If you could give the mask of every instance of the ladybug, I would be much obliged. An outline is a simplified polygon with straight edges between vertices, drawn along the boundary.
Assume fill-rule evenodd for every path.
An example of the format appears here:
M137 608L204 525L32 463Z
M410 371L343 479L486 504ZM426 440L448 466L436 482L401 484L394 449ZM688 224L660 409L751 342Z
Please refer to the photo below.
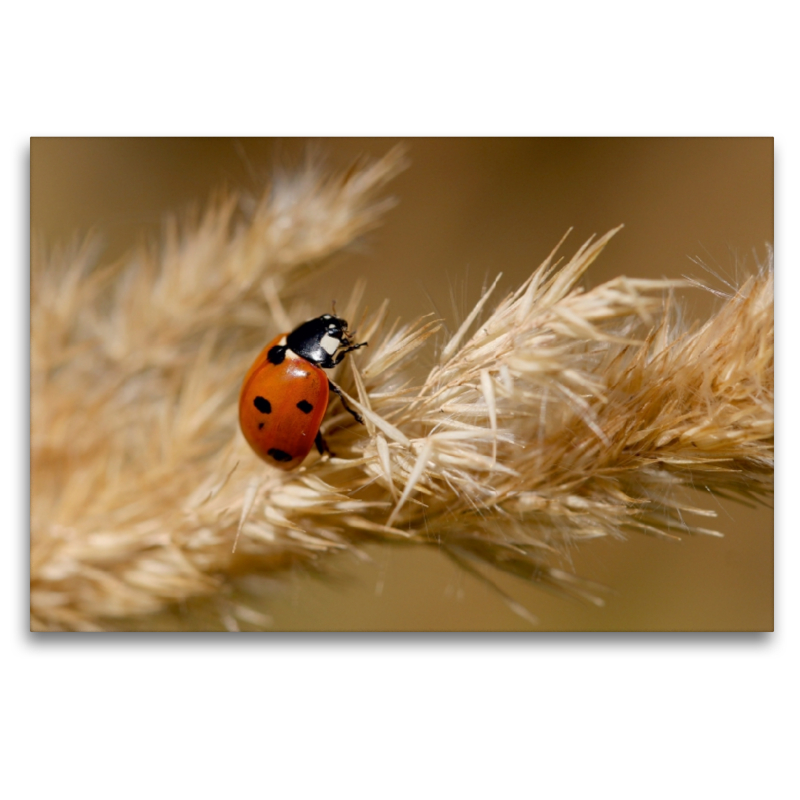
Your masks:
M262 350L244 378L239 397L239 421L244 437L258 456L272 465L284 470L290 470L300 465L315 444L320 454L328 450L319 429L327 408L330 390L338 394L345 408L358 422L363 423L362 419L346 402L339 388L329 380L324 370L333 368L343 360L346 354L364 346L368 342L354 343L346 321L329 313L306 322L287 334L280 334Z

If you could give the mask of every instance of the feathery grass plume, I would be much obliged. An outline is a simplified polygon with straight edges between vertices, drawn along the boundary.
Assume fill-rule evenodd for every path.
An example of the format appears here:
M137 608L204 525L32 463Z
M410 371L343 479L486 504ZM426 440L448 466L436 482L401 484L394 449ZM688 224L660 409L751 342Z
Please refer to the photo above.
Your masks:
M340 367L334 378L366 420L362 428L334 401L322 427L335 457L310 456L299 470L287 474L268 467L250 451L237 428L236 399L240 379L265 340L303 320L297 301L301 278L374 223L387 204L374 194L403 164L398 152L325 181L312 170L273 190L237 223L235 199L220 200L184 233L172 227L160 254L143 252L106 270L94 269L90 248L47 259L37 254L32 267L32 432L31 608L34 629L99 630L197 596L218 597L225 625L265 627L269 621L245 606L224 601L237 576L275 571L295 563L323 567L326 554L356 549L368 541L434 545L484 581L497 569L563 593L597 601L593 585L569 573L563 555L566 544L636 531L665 535L713 531L687 523L685 514L715 515L689 504L687 489L697 487L746 500L760 500L771 492L773 417L772 261L747 280L706 324L686 330L674 320L672 293L686 283L618 278L584 292L578 282L616 230L583 245L563 267L553 253L520 288L489 310L497 280L454 335L440 345L430 372L419 374L419 354L441 327L435 320L388 326L386 304L370 316L358 315L359 290L341 312L371 344ZM512 609L532 620L530 612L505 596Z

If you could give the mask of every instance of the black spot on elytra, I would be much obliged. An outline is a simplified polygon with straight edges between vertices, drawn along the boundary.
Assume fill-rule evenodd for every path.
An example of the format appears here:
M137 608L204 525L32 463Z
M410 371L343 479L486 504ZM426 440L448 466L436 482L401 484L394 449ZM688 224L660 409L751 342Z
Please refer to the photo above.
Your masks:
M304 399L297 403L297 408L300 409L303 413L308 414L313 410L313 405Z
M281 364L285 359L285 354L286 348L278 345L276 345L269 350L267 354L267 358L269 362L275 365Z
M263 422L259 422L258 425L259 430L263 429L265 423Z
M261 396L256 396L254 399L254 405L258 411L265 414L269 414L272 411L270 402L265 398Z
M286 462L291 461L293 457L289 454L279 449L275 448L268 449L268 454L274 459L279 462Z

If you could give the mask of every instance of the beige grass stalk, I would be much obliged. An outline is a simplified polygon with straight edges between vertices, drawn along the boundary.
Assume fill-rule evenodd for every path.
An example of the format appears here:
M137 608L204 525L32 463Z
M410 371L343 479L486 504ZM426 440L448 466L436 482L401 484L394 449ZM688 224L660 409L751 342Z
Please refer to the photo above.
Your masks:
M236 400L240 379L264 341L308 316L298 299L305 277L315 274L328 258L377 222L388 203L376 193L403 165L399 153L356 166L344 175L324 178L313 168L275 186L248 209L232 197L220 199L182 231L172 226L160 250L142 251L119 264L99 269L89 245L59 254L34 253L31 288L31 624L34 629L96 630L199 596L223 597L236 576L276 571L296 562L324 567L324 556L375 541L434 545L486 581L497 569L566 593L595 599L591 585L568 573L560 554L569 543L639 531L661 535L709 531L690 522L688 515L713 516L713 512L689 506L686 488L704 488L721 495L760 499L772 491L773 295L771 263L743 283L706 324L686 331L673 320L675 282L619 278L584 292L578 283L615 231L582 246L565 265L557 264L555 251L517 291L497 302L491 287L451 339L436 344L437 322L426 318L405 326L386 326L386 306L365 317L359 313L359 291L341 312L371 344L340 367L337 380L366 418L362 428L334 402L323 428L336 458L313 457L290 475L271 469L252 454L237 429ZM228 627L266 624L251 608L225 606ZM436 348L434 367L425 375L416 368L421 350Z

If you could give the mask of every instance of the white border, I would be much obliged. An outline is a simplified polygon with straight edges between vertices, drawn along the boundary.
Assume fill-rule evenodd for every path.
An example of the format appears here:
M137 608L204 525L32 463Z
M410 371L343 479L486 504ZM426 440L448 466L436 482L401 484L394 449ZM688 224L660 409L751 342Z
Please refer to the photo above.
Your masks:
M798 472L786 454L798 431L789 401L795 394L794 298L799 298L796 237L786 236L787 222L799 220L796 27L776 3L725 6L699 2L647 6L637 3L522 5L310 3L282 8L237 2L213 6L140 2L136 6L78 3L18 6L5 15L2 181L5 258L2 323L13 387L4 393L4 481L13 515L5 530L3 628L8 743L6 779L26 796L139 797L145 795L233 796L246 790L278 796L485 796L776 797L796 781L791 735L798 710L797 581L788 566L797 563L797 538L784 499ZM27 633L26 301L28 136L37 135L383 134L658 135L774 135L776 139L776 227L779 414L775 634L723 636L498 636L221 638L216 636L34 637Z

